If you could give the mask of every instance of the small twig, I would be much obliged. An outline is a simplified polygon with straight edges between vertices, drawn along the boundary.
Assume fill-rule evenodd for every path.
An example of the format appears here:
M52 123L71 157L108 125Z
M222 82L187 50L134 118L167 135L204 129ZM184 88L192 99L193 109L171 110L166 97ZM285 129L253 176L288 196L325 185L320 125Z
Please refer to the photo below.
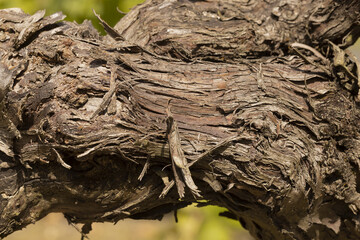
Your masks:
M98 19L104 28L104 29L114 40L119 41L124 41L125 39L122 35L113 28L106 23L100 16L100 15L96 13L94 9L93 10L94 15L98 18Z
M323 70L326 74L331 75L331 73L323 66L319 64L318 64L311 60L303 54L296 48L292 48L300 57L308 63Z
M169 191L174 185L175 184L174 180L169 181L169 177L166 174L166 173L161 170L162 171L158 170L154 172L159 176L159 178L160 176L165 186L162 191L159 197L160 198L164 198Z
M206 158L211 156L212 155L221 148L226 147L228 147L229 143L230 143L241 138L242 137L237 136L233 136L225 139L213 147L201 154L194 160L188 164L188 167L190 167L197 162L202 160Z
M159 196L159 198L164 198L171 188L174 186L175 183L172 179L171 181L167 183Z
M52 148L52 149L56 155L58 157L56 158L58 163L60 163L63 167L67 169L71 169L71 166L66 163L62 158L61 156L55 148Z
M86 234L82 233L82 231L73 223L65 216L65 217L67 220L69 225L70 225L77 231L81 234L81 240L88 239L89 239L88 235L87 237Z
M88 155L94 151L98 149L102 146L103 146L103 144L99 144L95 146L76 156L78 159L82 158Z
M329 60L326 58L318 51L312 47L305 44L300 43L296 42L289 45L293 48L300 48L305 49L310 51L316 56L322 60L325 64L329 64Z
M112 98L112 97L116 90L116 79L115 68L114 66L111 70L110 84L109 91L105 94L101 103L97 109L92 115L90 118L91 119L92 119L107 108Z
M81 229L82 238L80 239L83 240L85 238L87 238L87 236L90 232L92 230L92 226L90 225L93 223L85 223Z
M121 157L126 160L132 162L136 164L140 164L138 162L126 156L122 151L120 147L115 148L117 149Z
M174 211L174 218L176 223L178 223L178 219L177 210L176 208Z
M142 180L148 169L150 165L150 155L148 155L147 159L141 172L138 178L139 181L143 181Z

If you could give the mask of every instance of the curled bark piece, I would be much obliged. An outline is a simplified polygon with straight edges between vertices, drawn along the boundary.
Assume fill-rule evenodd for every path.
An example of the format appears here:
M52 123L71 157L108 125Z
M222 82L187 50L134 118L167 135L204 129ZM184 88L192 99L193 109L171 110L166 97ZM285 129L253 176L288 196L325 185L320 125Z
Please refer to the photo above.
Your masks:
M172 115L168 105L167 112L167 133L169 144L170 154L171 156L173 169L175 177L175 180L180 198L183 198L185 194L184 185L181 178L177 173L178 169L181 173L181 177L183 178L186 185L191 191L194 196L201 197L200 192L197 187L192 178L188 163L181 147L181 142L177 125Z
M99 14L96 13L94 9L93 10L94 15L98 18L98 19L104 28L104 29L109 35L110 36L117 41L121 40L125 40L124 37L121 36L120 33L118 33L115 29L110 26L101 18Z
M53 152L56 154L57 160L63 167L67 169L71 169L71 166L64 162L64 161L61 156L56 149L52 148Z

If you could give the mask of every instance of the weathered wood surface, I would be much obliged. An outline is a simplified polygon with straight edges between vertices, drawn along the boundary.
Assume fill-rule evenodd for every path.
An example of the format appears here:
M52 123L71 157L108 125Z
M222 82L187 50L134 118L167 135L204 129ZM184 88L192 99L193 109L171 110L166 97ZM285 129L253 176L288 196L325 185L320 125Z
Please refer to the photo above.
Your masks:
M31 16L16 9L0 11L0 132L0 237L4 237L38 220L50 212L63 212L70 222L84 223L84 234L92 222L117 221L125 218L144 219L161 219L162 215L195 202L224 206L230 211L224 215L237 219L256 239L356 239L360 237L358 213L360 209L359 170L360 163L358 78L357 63L351 55L341 50L358 39L360 1L285 1L281 0L219 1L165 1L153 0L135 8L113 28L103 23L109 35L103 37L87 22L80 24L60 21L65 17L60 13L45 17L42 10Z

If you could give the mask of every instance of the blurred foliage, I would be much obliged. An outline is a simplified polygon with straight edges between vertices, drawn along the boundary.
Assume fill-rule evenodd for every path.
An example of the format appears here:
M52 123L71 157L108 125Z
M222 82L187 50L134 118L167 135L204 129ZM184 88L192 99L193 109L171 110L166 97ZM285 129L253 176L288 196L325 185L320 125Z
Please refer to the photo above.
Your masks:
M206 207L200 209L193 206L180 210L178 214L179 223L175 224L172 218L168 216L164 221L166 226L159 227L152 236L147 229L146 239L157 240L180 240L184 239L193 240L216 240L249 239L248 235L244 232L238 222L218 216L219 212L225 210L218 207ZM114 26L123 15L116 10L117 6L122 12L128 12L130 8L144 1L145 0L0 0L0 8L21 8L27 13L32 14L41 9L46 9L46 14L49 15L56 12L61 11L68 17L64 20L81 23L85 19L90 19L95 27L104 33L92 11L93 8L109 25ZM26 229L10 236L6 239L24 239L25 236L36 239L46 239L50 236L51 239L57 239L56 235L61 239L65 238L72 239L73 234L77 240L78 234L75 230L71 235L63 235L67 231L63 225L65 224L61 216L57 215L52 215L47 218L47 223L40 222L35 225L35 230L27 230L34 229L33 225ZM104 236L105 224L97 224L94 228L94 233L90 233L90 239L99 239L95 232L101 233L101 239L119 239L115 236L117 231L113 225L110 231L113 235L109 238ZM135 228L133 222L127 222L131 228ZM156 229L158 225L152 221L152 228ZM142 229L146 228L146 224L138 222L143 225ZM117 225L126 224L125 220ZM125 239L134 239L130 235ZM53 222L53 228L48 226ZM41 234L41 229L46 232ZM42 234L47 237L41 238ZM33 231L30 234L26 231ZM140 239L145 239L143 235ZM125 236L122 234L120 238ZM124 228L121 232L124 233Z
M209 206L200 208L196 208L194 204L192 206L179 210L178 218L179 222L175 226L177 233L178 239L211 240L216 240L249 239L248 235L245 235L243 230L239 222L225 217L219 217L219 213L226 211L226 209L214 206Z
M143 2L145 0L0 0L0 9L5 8L12 8L17 7L23 9L27 13L32 14L36 12L37 10L46 9L46 14L49 15L56 12L61 11L68 17L64 20L71 21L75 21L79 23L82 23L84 19L88 19L92 20L93 25L97 28L103 33L104 33L92 11L93 9L108 23L112 26L116 24L123 15L116 10L117 6L122 12L128 12L130 8L138 4Z
M253 240L248 233L242 230L238 222L222 217L218 217L218 213L224 210L218 207L209 206L202 208L198 208L193 205L179 211L178 216L179 223L175 223L173 214L166 215L162 221L140 220L134 220L128 219L118 222L115 226L111 223L95 223L91 225L93 229L88 236L90 240L119 240L123 239L130 240L236 240ZM64 217L60 214L53 213L38 222L12 234L3 240L64 240L80 240L80 235L79 231L83 225L77 225L76 229L68 224Z

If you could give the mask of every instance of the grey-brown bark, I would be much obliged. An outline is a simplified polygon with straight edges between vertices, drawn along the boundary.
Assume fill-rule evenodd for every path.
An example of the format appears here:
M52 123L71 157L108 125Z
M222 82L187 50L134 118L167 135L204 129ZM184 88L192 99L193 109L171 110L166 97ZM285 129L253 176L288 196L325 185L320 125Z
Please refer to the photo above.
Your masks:
M192 1L157 1L153 0L135 8L112 29L104 24L110 36L101 37L88 21L80 25L62 21L62 14L44 17L42 11L30 16L18 10L0 10L0 73L1 81L0 190L0 237L4 237L52 212L63 212L70 221L85 224L84 233L92 222L115 221L126 218L161 219L163 214L198 201L225 207L230 211L224 215L237 219L258 239L356 239L360 236L358 213L360 208L359 191L359 110L357 61L340 49L353 43L358 36L360 3L356 1Z

